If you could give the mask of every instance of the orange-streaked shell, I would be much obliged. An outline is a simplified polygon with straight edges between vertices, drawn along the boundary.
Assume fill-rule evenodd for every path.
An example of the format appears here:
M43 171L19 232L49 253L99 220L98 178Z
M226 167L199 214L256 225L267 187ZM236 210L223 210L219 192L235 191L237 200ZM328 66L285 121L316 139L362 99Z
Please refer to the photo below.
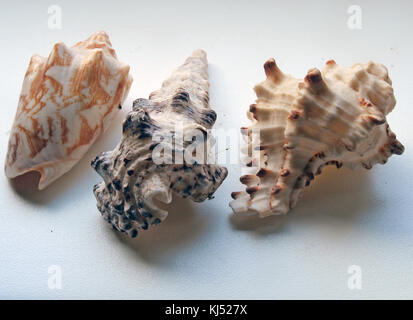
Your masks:
M13 126L10 135L5 170L7 177L13 178L30 171L38 171L41 175L39 183L39 189L43 189L72 168L84 155L97 138L107 129L116 112L127 96L132 80L129 74L129 66L118 61L107 34L101 31L69 48L62 43L55 44L51 53L47 58L35 54L31 59L23 84L20 98Z
M378 163L384 164L392 154L403 154L404 148L387 125L386 115L394 108L396 102L387 70L383 65L370 62L366 64L357 63L351 67L342 67L330 59L322 71L311 69L303 81L281 72L272 58L266 62L264 66L267 79L255 87L257 98L256 103L251 106L248 114L253 124L245 130L250 137L249 146L259 151L250 163L259 164L259 168L251 168L249 174L241 177L241 182L248 187L244 191L232 193L233 200L230 205L235 213L243 213L254 212L263 217L270 215L285 214L296 205L304 187L327 165L345 166L352 169L361 166L368 169ZM251 135L259 130L259 134Z

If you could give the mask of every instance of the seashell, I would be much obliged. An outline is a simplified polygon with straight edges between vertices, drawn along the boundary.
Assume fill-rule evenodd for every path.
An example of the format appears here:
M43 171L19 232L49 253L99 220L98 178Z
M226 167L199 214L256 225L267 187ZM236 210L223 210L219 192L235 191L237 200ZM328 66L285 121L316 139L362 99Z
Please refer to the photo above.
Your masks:
M102 133L107 129L114 116L126 98L133 79L129 74L129 66L118 61L107 34L101 31L94 34L84 41L78 43L70 48L61 43L55 44L51 53L47 58L35 54L31 59L23 84L18 106L9 140L5 169L7 177L13 178L30 171L36 171L40 173L39 189L45 188L73 167L85 154L89 148Z
M251 168L248 174L241 177L241 182L247 186L245 191L232 193L233 200L230 205L235 213L255 213L262 217L273 215L285 214L295 206L302 193L304 187L309 185L314 176L320 174L323 167L329 165L343 166L354 169L360 166L369 169L377 163L384 164L392 154L402 155L404 148L390 129L385 117L394 107L396 102L393 92L392 84L385 66L371 62L364 64L358 63L350 67L339 66L331 59L322 70L311 69L303 81L283 73L272 58L264 64L267 79L254 88L257 95L256 103L251 106L248 115L253 124L244 130L249 138L249 149L258 150L248 166L255 164L259 167ZM251 134L259 130L259 134Z
M210 198L227 176L227 169L218 165L201 162L189 161L185 158L180 163L179 158L188 148L188 142L180 143L177 138L174 144L172 138L182 134L183 135L197 128L204 135L208 135L216 119L216 114L209 106L209 88L206 52L197 50L165 81L160 89L152 93L148 99L137 99L133 104L133 110L128 115L123 124L123 135L121 141L113 151L103 153L94 160L91 165L105 180L94 187L98 208L104 219L119 231L127 233L130 237L137 237L139 228L145 230L162 222L167 216L168 212L160 208L155 201L171 203L173 193L185 198L187 197L197 202ZM165 150L172 150L170 161L159 162L156 151L161 147ZM176 131L176 125L182 125L182 132ZM202 149L207 147L208 140L201 144ZM159 136L164 140L159 142Z

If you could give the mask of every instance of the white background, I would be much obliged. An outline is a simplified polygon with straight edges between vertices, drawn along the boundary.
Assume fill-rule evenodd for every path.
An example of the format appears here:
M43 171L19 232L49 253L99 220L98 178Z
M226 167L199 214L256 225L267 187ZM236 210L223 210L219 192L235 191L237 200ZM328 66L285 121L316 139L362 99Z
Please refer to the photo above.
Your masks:
M124 298L133 299L198 298L413 298L413 180L411 175L413 151L413 114L412 3L408 1L166 1L0 1L0 64L0 159L4 161L9 133L18 101L22 81L32 53L48 55L54 43L61 41L71 45L98 30L107 31L120 60L130 64L134 81L128 100L109 130L90 150L79 164L45 191L38 192L32 175L11 183L1 174L0 181L0 298ZM345 65L372 60L388 65L398 103L388 118L391 127L406 148L403 156L393 156L385 166L378 165L370 171L328 168L305 192L304 198L288 216L263 219L234 219L228 206L231 191L241 190L239 165L228 166L229 175L213 200L198 204L179 199L171 206L169 218L162 225L131 240L117 234L100 218L92 191L93 185L101 180L88 164L100 152L112 149L120 138L121 124L134 99L147 96L161 85L162 81L196 48L206 49L210 64L211 104L218 114L217 128L237 128L248 123L245 112L255 98L253 86L264 79L263 62L273 56L281 69L302 78L308 69L322 66L329 58ZM349 6L355 4L362 7L363 30L350 30L347 25ZM62 6L62 30L49 30L47 8L54 4ZM362 290L349 290L347 268L354 264L362 267ZM51 264L62 267L62 290L50 290L47 284Z

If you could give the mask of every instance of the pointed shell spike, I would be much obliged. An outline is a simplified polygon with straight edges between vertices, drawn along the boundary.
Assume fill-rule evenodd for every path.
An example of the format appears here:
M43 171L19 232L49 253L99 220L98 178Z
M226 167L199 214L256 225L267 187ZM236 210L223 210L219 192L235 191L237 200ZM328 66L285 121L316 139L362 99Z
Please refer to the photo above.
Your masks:
M274 82L276 82L280 81L283 76L283 74L281 70L278 67L275 61L276 60L272 58L268 60L267 60L264 65L265 75L266 73L267 78L271 78Z

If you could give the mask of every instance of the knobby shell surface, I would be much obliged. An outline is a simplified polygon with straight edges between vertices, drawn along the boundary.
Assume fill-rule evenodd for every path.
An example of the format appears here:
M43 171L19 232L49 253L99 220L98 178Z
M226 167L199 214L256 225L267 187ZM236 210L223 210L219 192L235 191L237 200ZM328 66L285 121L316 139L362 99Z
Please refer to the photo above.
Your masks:
M245 158L251 155L251 147L256 149L256 156L245 162L250 172L239 179L247 186L244 191L231 193L234 200L229 204L236 214L248 214L255 213L262 217L272 215L285 214L295 206L302 193L304 187L309 185L314 176L320 174L323 167L329 165L343 166L353 169L361 166L367 169L378 163L384 164L392 154L402 155L404 148L390 129L385 116L393 110L396 103L391 82L387 70L383 65L372 62L365 64L358 63L350 67L339 66L332 60L328 61L322 71L311 69L303 81L283 73L276 64L274 59L266 61L264 67L267 79L254 88L257 95L256 103L250 106L248 116L252 123L251 127L243 129L248 139L249 147Z
M133 79L129 74L129 66L118 61L107 34L102 31L94 34L70 48L62 43L55 44L50 54L47 58L36 55L32 57L24 80L16 114L10 135L5 167L6 177L13 178L30 171L36 171L40 173L39 189L43 189L72 168L85 154L89 148L106 129L126 98Z
M188 147L188 142L169 144L166 138L177 136L176 125L182 126L182 134L197 129L207 136L216 120L216 114L209 106L208 62L204 51L198 49L165 81L160 89L152 93L148 99L137 99L123 124L123 135L121 141L113 151L101 153L92 163L92 167L102 176L104 181L98 184L94 188L98 208L104 219L116 229L136 238L139 229L147 230L151 225L157 225L167 217L168 212L160 208L155 201L171 203L173 194L200 202L211 197L227 175L227 169L218 165L189 162L185 158L180 165L177 160L179 154L183 154ZM169 163L158 163L153 157L155 152L160 145L156 137L164 137L163 148L173 150L173 160Z

